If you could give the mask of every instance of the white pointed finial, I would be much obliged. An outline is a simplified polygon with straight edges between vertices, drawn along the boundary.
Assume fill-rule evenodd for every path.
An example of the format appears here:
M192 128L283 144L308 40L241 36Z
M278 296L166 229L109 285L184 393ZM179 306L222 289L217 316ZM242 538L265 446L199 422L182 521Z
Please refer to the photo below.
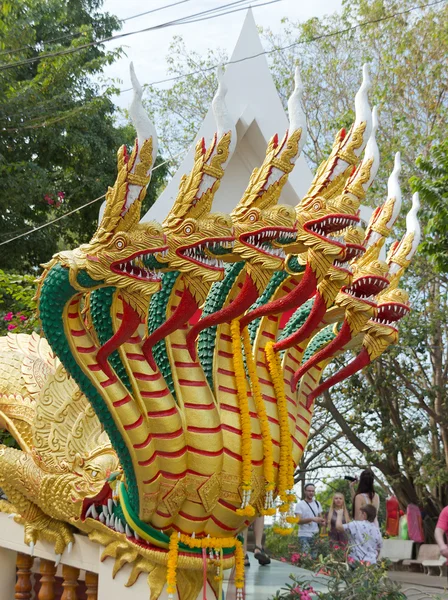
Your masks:
M366 146L363 162L367 162L373 159L372 165L370 171L370 176L368 181L362 184L365 191L369 189L378 171L380 160L379 149L376 140L376 135L378 128L378 118L377 107L375 106L372 111L372 130Z
M157 136L155 128L143 106L142 101L143 89L138 80L134 68L132 61L130 64L130 74L134 95L129 111L130 116L137 133L137 137L140 148L144 141L152 137L153 143L153 164L157 155Z
M299 155L305 143L307 134L307 125L306 116L303 110L302 105L303 86L300 74L299 68L296 66L294 75L295 87L288 101L288 111L290 124L289 133L290 134L299 129L303 129L299 143Z
M420 242L421 238L421 229L420 224L418 218L418 212L420 208L420 203L419 196L418 192L414 192L412 199L412 206L406 217L406 227L407 229L406 234L414 234L411 251L406 258L410 260L415 253Z
M366 122L366 127L363 136L364 141L359 148L354 150L354 151L359 157L364 149L371 132L372 124L372 115L368 99L368 92L371 86L371 81L370 79L368 65L364 64L362 68L363 76L362 83L355 97L355 120L353 125L353 129L356 129L361 122Z
M392 215L390 219L386 225L388 229L392 229L401 209L402 201L402 196L401 189L399 181L399 177L401 170L401 156L399 151L395 155L394 163L394 167L392 172L388 180L388 199L395 198Z
M224 81L224 76L225 70L223 65L220 65L217 70L218 88L212 102L212 108L216 124L218 140L222 137L222 135L230 131L231 133L231 141L230 141L228 162L235 149L237 141L237 137L235 125L229 113L227 105L225 101L225 96L227 92L227 87Z

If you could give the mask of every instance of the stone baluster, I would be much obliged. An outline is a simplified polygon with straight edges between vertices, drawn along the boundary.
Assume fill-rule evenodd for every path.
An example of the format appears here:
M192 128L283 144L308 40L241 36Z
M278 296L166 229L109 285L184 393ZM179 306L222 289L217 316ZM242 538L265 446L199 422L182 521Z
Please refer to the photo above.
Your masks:
M17 571L17 579L15 587L15 600L30 600L32 593L31 570L33 563L33 557L18 552L16 561Z
M40 587L38 596L38 600L55 600L55 581L56 567L53 561L41 559L40 562L40 572L41 576L40 583Z
M63 565L62 569L63 583L62 582L63 589L63 593L60 600L78 600L76 589L78 586L78 580L80 572L79 568L72 567L67 565Z
M97 600L98 588L98 574L86 571L85 577L86 591L86 596L87 600Z

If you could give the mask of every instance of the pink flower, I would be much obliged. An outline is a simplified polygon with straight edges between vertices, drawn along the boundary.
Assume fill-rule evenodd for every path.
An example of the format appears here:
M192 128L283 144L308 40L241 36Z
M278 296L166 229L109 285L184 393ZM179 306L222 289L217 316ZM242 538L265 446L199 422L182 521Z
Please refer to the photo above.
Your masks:
M348 563L354 563L355 561L352 557L348 557L347 560Z
M298 553L293 553L291 556L291 561L294 563L299 561L301 555Z
M27 317L23 315L18 315L19 320L22 321L22 322L27 320Z
M334 550L339 550L340 548L340 546L339 545L335 545L334 548Z
M17 326L18 325L13 324L9 324L7 327L8 331L14 330Z
M283 556L280 560L282 561L280 562L286 562L286 560Z
M65 193L61 191L60 190L57 194L58 198L61 200L63 200L65 197Z
M4 321L11 321L13 318L14 314L11 312L9 312L3 317Z

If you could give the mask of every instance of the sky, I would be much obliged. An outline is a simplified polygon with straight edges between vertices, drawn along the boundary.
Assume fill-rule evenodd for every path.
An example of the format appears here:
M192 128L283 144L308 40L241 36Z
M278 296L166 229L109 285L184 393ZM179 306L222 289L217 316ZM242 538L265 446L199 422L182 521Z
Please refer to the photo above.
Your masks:
M208 48L222 48L230 55L235 45L245 17L246 9L228 15L194 23L174 26L154 31L145 32L107 43L106 48L110 49L123 45L126 55L104 70L106 77L121 80L119 87L124 88L130 87L129 74L129 62L133 61L140 83L147 84L165 78L167 74L166 54L173 36L180 35L184 38L188 49L200 53L205 53ZM305 21L310 18L332 13L341 9L342 0L314 0L308 3L301 0L282 0L274 4L252 8L256 23L264 27L269 27L275 32L281 31L281 19L286 16L293 21ZM120 33L134 31L221 6L236 0L189 0L182 4L130 20L125 23ZM122 19L174 3L176 0L126 0L105 0L102 9ZM123 93L114 101L121 107L126 108L131 100L131 93Z

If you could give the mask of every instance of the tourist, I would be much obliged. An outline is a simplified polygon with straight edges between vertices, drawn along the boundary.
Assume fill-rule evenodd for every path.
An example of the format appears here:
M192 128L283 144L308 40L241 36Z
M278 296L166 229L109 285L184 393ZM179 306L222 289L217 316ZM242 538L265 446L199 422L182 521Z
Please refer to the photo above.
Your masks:
M255 537L254 558L257 559L260 565L263 566L270 564L271 560L262 545L262 541L264 526L264 516L260 516L255 519L253 524L254 533ZM249 557L247 553L247 544L248 528L246 528L243 535L244 539L244 546L245 558L244 563L246 567L250 567L250 562Z
M337 510L336 529L340 532L344 532L348 534L349 538L349 554L348 558L357 562L363 562L371 564L376 564L382 545L382 537L379 528L375 523L377 512L376 508L371 504L366 504L359 509L361 519L353 521L347 524L343 524L343 509Z
M361 474L357 486L356 493L354 488L356 480L350 484L353 505L352 513L354 520L365 520L361 513L361 508L366 505L372 505L375 507L377 515L379 510L379 497L374 488L374 474L370 469L366 469ZM375 520L375 525L379 527L377 517Z
M347 524L350 520L343 493L337 492L333 496L331 506L327 518L327 525L329 538L331 547L339 546L344 547L347 545L347 536L344 531L340 531L336 529L337 511L341 510L343 511L342 518L342 523Z
M448 559L448 546L446 542L445 536L448 535L448 505L442 509L442 510L439 516L435 530L434 536L435 540L438 545L440 550L440 554L444 557Z
M311 552L312 548L312 543L315 537L319 532L319 525L323 525L327 522L322 516L322 509L320 503L314 499L315 491L315 486L311 483L307 483L304 488L304 499L297 503L295 507L295 513L299 520L299 531L298 536L302 549L306 552Z

